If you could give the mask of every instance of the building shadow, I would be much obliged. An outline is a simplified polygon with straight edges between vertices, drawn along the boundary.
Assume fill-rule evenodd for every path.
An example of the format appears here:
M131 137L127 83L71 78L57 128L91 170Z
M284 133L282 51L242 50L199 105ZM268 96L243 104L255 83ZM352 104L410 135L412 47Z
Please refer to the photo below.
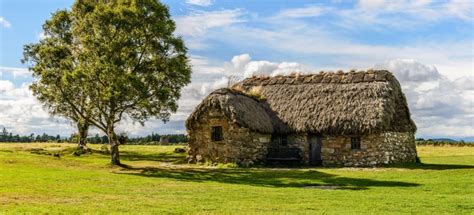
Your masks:
M161 153L145 154L136 152L124 151L120 154L122 160L129 161L150 161L163 162L175 164L186 164L187 162L185 153ZM380 166L383 168L395 168L408 169L435 170L443 170L466 169L474 169L474 165L450 164L441 164L419 163L403 163L399 164L392 164ZM303 168L311 167L310 166L295 162L296 163L268 163L256 166L253 166L253 168L283 168L281 169L292 168L294 169ZM329 168L343 168L343 166L332 166ZM320 168L326 168L324 167L317 167Z
M342 189L344 190L365 190L371 187L415 187L420 185L416 183L412 183L396 181L385 181L359 178L341 177L337 175L322 172L314 170L275 169L251 168L220 169L198 168L180 168L176 169L148 167L142 168L134 167L125 165L117 174L124 174L144 177L161 178L167 178L180 181L191 182L207 182L211 181L215 182L231 184L237 184L267 187L296 188Z
M120 153L120 156L122 160L131 161L150 161L163 162L175 164L183 164L187 163L186 156L186 154L178 153L160 153L146 154L135 152L125 151Z
M382 167L389 168L396 168L409 169L434 170L445 170L466 169L474 169L474 165L451 164L439 164L419 163L404 163L402 164L397 164L385 165Z

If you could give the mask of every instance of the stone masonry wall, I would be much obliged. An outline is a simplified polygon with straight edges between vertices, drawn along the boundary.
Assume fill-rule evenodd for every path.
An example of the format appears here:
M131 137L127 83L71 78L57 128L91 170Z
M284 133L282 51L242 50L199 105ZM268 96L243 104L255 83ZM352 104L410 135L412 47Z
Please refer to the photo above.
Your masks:
M270 143L271 135L267 134L262 134L251 131L247 128L243 128L230 121L220 111L213 109L202 115L198 121L193 125L193 129L188 131L189 137L189 156L188 158L190 162L232 163L238 163L244 165L250 165L256 162L264 161L267 153L267 148ZM223 136L223 141L212 141L211 134L211 130L213 126L222 126Z
M294 134L288 135L288 138L289 146L294 148L298 148L300 151L300 155L302 159L301 163L308 163L309 161L309 147L307 139L307 134L305 133L301 134Z
M361 149L351 149L351 141L349 136L329 137L323 137L322 153L323 166L333 165L356 166L374 166L382 164L398 163L403 162L415 162L417 155L414 134L409 132L405 133L395 132L384 132L386 133L366 135L361 137Z

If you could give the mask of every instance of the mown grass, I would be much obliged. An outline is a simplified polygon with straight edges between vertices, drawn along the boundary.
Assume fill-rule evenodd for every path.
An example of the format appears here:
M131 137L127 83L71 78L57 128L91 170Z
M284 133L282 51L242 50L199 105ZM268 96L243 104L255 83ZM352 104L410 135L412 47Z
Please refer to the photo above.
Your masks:
M96 153L79 157L60 153L75 145L61 144L0 144L0 211L4 213L100 213L177 213L226 214L233 213L244 214L263 213L352 214L356 213L387 214L412 213L421 214L438 214L443 213L472 214L474 210L474 147L443 147L423 146L417 148L423 164L396 165L379 168L240 168L200 166L185 164L185 154L172 153L175 146L121 146L123 164L127 164L128 168L108 167L108 156ZM32 148L41 148L55 152L50 155L30 153ZM93 146L94 150L99 150L101 146ZM58 158L55 154L61 154Z

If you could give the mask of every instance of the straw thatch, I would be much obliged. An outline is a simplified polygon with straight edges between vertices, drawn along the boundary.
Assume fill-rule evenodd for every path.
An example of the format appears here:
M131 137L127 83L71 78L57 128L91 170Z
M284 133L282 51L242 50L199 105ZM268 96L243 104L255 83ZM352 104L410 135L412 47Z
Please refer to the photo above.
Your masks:
M223 88L224 89L219 89L213 92L202 101L195 109L186 122L186 126L189 130L192 126L192 122L196 121L200 115L211 108L216 108L224 113L227 118L241 126L249 128L249 129L263 133L273 133L273 128L270 117L265 110L260 101L247 95L235 90Z
M366 72L332 73L322 73L314 75L302 75L267 77L255 77L246 79L234 86L235 89L241 89L245 92L251 92L255 87L265 100L257 100L232 90L218 90L206 98L196 109L187 121L188 126L209 106L219 106L227 116L240 125L247 127L253 130L268 133L275 132L279 133L308 132L326 134L366 134L385 131L408 132L416 132L416 127L410 116L406 100L399 83L389 71L376 71L370 70Z

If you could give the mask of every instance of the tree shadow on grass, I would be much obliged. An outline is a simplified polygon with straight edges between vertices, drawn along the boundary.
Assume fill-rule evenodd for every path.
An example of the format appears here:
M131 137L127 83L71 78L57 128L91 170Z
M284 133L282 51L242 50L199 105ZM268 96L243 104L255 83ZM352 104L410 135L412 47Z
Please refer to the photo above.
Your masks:
M360 178L340 177L336 175L313 170L263 169L264 168L253 169L244 169L240 168L234 169L219 169L197 168L182 168L176 169L147 167L145 168L138 168L124 165L124 169L116 174L125 174L145 177L162 178L167 178L180 181L193 182L215 182L231 184L238 184L267 187L298 188L340 189L347 190L365 190L371 187L415 187L420 185L416 183L412 183L395 181L384 181Z
M431 170L446 170L465 169L474 169L474 165L451 164L439 164L419 163L405 163L401 164L394 164L383 166L386 168L397 168L412 169Z
M126 151L120 153L120 156L122 160L135 161L153 161L170 163L175 164L183 164L187 163L186 158L186 154L174 153L160 153L146 154L134 152Z

